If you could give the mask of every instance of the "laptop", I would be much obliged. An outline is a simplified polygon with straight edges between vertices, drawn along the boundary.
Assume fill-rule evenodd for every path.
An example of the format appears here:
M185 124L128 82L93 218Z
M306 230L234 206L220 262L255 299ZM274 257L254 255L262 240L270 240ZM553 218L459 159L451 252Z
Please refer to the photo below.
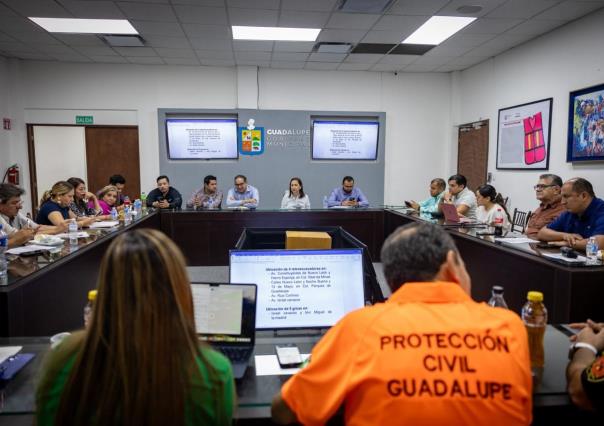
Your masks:
M191 282L193 299L196 330L200 338L225 355L231 362L234 376L237 380L243 377L254 349L256 321L256 307L257 285L251 284L205 283Z
M441 205L443 214L445 219L445 224L474 225L479 226L484 224L475 220L460 216L457 211L457 207L453 204L449 204L443 203Z

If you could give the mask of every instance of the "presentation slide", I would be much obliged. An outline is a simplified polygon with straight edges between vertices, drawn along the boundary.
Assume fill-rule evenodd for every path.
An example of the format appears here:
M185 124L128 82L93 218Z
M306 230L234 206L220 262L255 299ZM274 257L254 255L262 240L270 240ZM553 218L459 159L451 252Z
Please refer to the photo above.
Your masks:
M169 159L238 159L237 140L237 119L166 119L168 151Z
M362 251L358 249L341 249L339 250L316 250L250 251L231 252L231 261L230 265L231 283L256 283L258 287L256 318L256 328L265 329L325 327L333 326L347 312L364 306L363 266Z
M379 127L379 122L327 121L313 121L312 158L320 160L375 160L377 157L378 135Z

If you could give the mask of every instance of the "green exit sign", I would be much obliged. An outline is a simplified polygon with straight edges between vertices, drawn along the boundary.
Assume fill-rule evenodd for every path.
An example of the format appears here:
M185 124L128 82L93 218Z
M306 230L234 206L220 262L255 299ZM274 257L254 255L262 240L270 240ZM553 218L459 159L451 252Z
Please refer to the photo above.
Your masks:
M76 124L93 124L93 116L76 116Z

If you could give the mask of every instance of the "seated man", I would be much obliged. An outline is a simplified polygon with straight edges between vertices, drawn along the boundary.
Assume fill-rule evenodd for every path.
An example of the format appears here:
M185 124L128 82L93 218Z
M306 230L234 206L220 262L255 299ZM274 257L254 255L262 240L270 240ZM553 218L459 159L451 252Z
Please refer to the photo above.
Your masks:
M112 175L109 179L109 185L114 186L117 188L118 192L117 206L121 206L123 205L125 196L123 192L126 182L125 178L121 175L119 174L115 174L117 175Z
M513 312L473 301L470 296L471 283L463 262L451 237L437 225L413 223L399 228L385 240L381 255L386 279L393 293L387 302L357 310L348 314L329 330L313 349L310 363L285 383L280 393L273 398L272 418L279 423L325 424L343 404L346 423L374 425L405 424L529 425L531 421L532 405L532 384L527 333L521 319Z
M546 227L540 229L537 235L539 240L553 242L554 245L567 246L584 251L587 241L591 236L595 236L599 247L604 247L604 200L596 198L591 183L584 178L574 178L565 182L561 189L562 198L561 202L566 210L555 220Z
M569 394L574 404L583 409L604 411L604 353L604 323L595 323L588 320L576 337L569 356L570 360L566 372Z
M342 183L342 187L338 187L333 190L328 200L328 207L340 206L359 207L368 207L369 203L367 198L359 188L354 186L354 178L350 176L344 176Z
M193 193L191 197L186 204L187 208L216 209L220 209L223 197L223 192L217 189L217 179L214 175L209 175L204 178L204 186Z
M527 237L536 238L539 230L550 223L560 215L565 210L561 202L561 195L562 179L558 176L554 174L544 174L539 177L539 181L534 187L536 194L536 198L540 201L540 205L531 215L526 230Z
M162 175L157 178L157 188L153 190L148 194L146 202L147 206L150 207L165 209L180 209L182 204L182 197L178 190L170 186L169 179L166 175Z
M464 175L455 174L448 179L449 191L445 193L442 198L443 202L448 203L455 204L458 214L474 220L477 220L476 213L477 203L475 193L467 188L467 181Z
M10 248L22 245L31 240L36 232L50 234L54 234L65 231L66 227L39 225L19 212L22 207L22 202L21 197L26 191L10 183L2 183L0 186L0 223L4 232L8 235L8 246Z
M420 202L410 201L411 207L420 213L433 213L438 211L438 205L440 202L446 188L446 184L444 180L440 178L436 178L431 181L429 188L430 198Z
M234 179L234 188L230 188L227 194L227 198L226 205L231 208L238 207L243 207L251 209L257 208L259 203L259 191L254 187L247 183L247 177L243 175L237 175Z

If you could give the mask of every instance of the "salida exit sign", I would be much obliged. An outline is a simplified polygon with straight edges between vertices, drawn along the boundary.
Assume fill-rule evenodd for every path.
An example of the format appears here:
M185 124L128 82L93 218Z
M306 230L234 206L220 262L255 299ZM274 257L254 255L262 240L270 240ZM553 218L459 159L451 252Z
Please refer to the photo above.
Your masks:
M93 116L76 116L76 124L93 124Z

